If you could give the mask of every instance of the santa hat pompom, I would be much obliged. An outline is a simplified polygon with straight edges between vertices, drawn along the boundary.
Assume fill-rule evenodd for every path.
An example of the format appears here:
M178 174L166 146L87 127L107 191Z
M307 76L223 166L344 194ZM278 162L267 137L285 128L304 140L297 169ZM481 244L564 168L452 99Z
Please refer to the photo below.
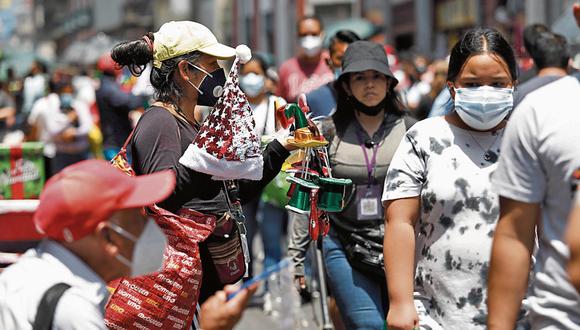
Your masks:
M242 65L248 62L252 57L251 51L249 47L243 44L236 47L236 55Z

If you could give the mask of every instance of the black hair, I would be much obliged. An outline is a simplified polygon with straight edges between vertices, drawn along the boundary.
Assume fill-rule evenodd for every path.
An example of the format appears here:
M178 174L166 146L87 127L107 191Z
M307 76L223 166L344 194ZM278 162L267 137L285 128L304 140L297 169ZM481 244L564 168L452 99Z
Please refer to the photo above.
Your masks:
M179 62L185 60L193 64L197 63L201 55L197 50L189 53L162 61L160 68L152 67L150 81L155 90L155 98L160 101L177 105L178 100L182 97L183 91L181 87L173 78ZM127 66L131 73L136 76L140 75L148 64L153 60L153 51L149 46L148 42L143 38L137 40L124 42L118 44L112 49L111 54L112 59L121 66ZM154 36L152 32L148 32L146 35L153 45L154 40Z
M322 31L324 29L323 24L321 20L318 16L314 15L305 15L298 19L296 25L296 31L299 31L301 23L307 20L314 20L318 22Z
M251 60L246 63L240 65L240 70L238 71L242 71L242 68L248 63L252 61L256 61L262 70L264 76L268 76L267 75L268 66L264 57L259 54L253 54Z
M361 40L359 36L354 32L350 30L339 30L330 38L329 43L329 52L332 53L335 43L340 42L350 44L356 41L357 41Z
M524 47L529 55L533 57L537 40L540 34L546 32L550 32L549 28L545 25L536 23L537 24L532 24L525 27L523 31L523 39Z
M513 49L506 40L497 30L483 27L479 27L470 30L455 44L451 51L447 79L449 81L454 82L465 64L471 56L487 53L491 53L496 55L503 59L507 65L512 81L517 80L518 72L518 68Z
M568 67L568 62L570 57L566 39L561 35L550 32L543 32L538 37L536 41L535 50L532 56L534 63L538 70L551 67L555 67L565 69Z

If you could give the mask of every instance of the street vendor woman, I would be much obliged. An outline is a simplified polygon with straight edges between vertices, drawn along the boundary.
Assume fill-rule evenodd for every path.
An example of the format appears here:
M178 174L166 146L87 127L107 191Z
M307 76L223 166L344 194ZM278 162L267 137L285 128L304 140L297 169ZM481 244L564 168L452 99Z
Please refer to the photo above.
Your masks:
M137 176L169 169L174 171L176 178L176 187L172 194L157 206L177 214L185 208L216 217L218 229L231 208L230 201L235 200L232 191L244 202L254 199L266 184L279 172L282 164L289 154L284 142L274 140L263 150L263 170L260 174L261 179L256 181L236 180L237 189L232 189L210 175L193 170L180 164L179 160L197 136L202 124L195 119L200 117L196 105L214 107L220 95L219 91L226 81L226 74L217 61L231 59L237 54L235 49L219 43L211 31L201 24L189 21L167 22L155 33L150 32L138 40L121 43L112 49L112 57L120 66L126 66L134 75L138 75L152 62L150 81L156 92L156 102L144 112L137 125L130 143L133 166ZM200 303L225 284L215 267L206 242L200 244L203 277L200 296Z

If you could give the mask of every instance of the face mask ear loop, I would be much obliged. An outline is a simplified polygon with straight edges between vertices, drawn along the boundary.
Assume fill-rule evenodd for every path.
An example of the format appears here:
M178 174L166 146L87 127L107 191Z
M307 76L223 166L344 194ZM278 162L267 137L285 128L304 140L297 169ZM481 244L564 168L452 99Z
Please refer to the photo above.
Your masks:
M135 244L138 240L138 238L132 234L116 224L112 223L107 223L107 227L108 225L109 227L120 235L134 242Z
M189 62L186 62L190 65L198 70L202 72L211 78L213 78L212 74L198 66L193 64Z
M199 95L203 95L204 93L196 86L188 79L187 82L195 89L196 89Z
M205 70L187 61L186 61L187 63L196 69L202 72L211 78L213 78L213 75ZM196 86L189 80L187 80L190 85L197 90L198 94L203 95L204 93Z

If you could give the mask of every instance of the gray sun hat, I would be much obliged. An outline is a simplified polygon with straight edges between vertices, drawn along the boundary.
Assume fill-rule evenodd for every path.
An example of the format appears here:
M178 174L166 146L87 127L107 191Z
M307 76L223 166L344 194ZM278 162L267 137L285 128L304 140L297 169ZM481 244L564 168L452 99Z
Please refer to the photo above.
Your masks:
M361 72L368 70L374 70L383 74L395 81L394 85L398 84L398 80L394 76L389 67L387 55L383 46L377 43L366 41L356 41L349 45L344 54L342 61L342 72L339 79L344 79L348 73Z

